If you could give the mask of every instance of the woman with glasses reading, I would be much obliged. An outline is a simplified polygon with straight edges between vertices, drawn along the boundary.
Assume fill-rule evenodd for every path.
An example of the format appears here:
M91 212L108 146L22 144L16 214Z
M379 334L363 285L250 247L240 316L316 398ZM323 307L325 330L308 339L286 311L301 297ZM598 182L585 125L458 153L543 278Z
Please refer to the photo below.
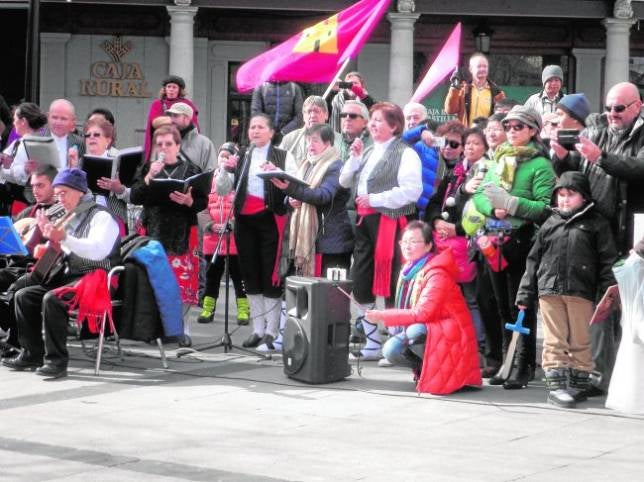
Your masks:
M406 262L401 270L396 289L394 309L378 311L370 310L365 313L369 320L382 320L385 326L401 326L405 329L387 340L383 347L383 354L390 363L412 367L418 391L439 395L451 393L467 385L480 386L482 382L479 367L475 332L467 306L457 282L458 269L449 250L434 254L431 227L422 221L412 221L404 229L399 247Z
M489 238L503 245L494 247L500 250L508 265L503 268L487 266L492 283L499 314L499 321L502 327L516 320L518 311L514 303L521 278L526 266L526 260L531 246L536 224L542 223L549 215L549 206L555 183L555 175L545 148L539 137L542 126L541 116L533 109L516 105L505 117L503 124L507 137L507 142L498 147L494 156L494 162L473 197L473 201L477 210L488 218L485 227ZM518 347L516 368L505 381L497 376L490 378L490 384L503 384L506 389L524 388L534 375L536 360L536 314L533 308L525 311L525 326L530 329L530 334L521 336ZM512 332L503 329L503 353L507 349Z
M86 122L84 127L85 151L84 155L97 157L114 158L120 153L113 145L115 134L114 126L106 120L94 119ZM127 202L117 196L119 189L125 189L118 179L102 178L96 182L99 187L110 191L110 195L106 198L102 195L96 196L97 203L106 207L117 217L121 234L122 235L126 234L127 220ZM69 153L69 160L70 166L75 167L79 165L78 150L72 149Z
M346 188L355 188L357 218L354 258L351 275L353 282L353 294L358 303L372 308L377 296L383 297L389 305L393 302L396 278L401 266L395 243L403 228L416 212L416 203L422 191L421 161L415 151L399 140L404 127L404 115L400 107L387 101L373 105L368 126L374 145L366 150L358 137L351 146L351 156L344 165L339 178L341 185ZM374 319L362 321L367 341L365 346L358 355L366 360L377 360L381 358L381 339Z

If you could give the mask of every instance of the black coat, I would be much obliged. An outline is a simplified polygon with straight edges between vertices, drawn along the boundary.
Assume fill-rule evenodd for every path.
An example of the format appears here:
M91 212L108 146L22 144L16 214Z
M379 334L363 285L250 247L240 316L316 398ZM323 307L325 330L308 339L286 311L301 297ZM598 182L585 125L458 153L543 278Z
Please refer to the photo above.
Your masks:
M553 295L563 295L580 297L593 302L611 285L616 283L611 269L617 258L617 252L608 221L594 209L594 204L590 203L569 218L565 218L555 209L552 216L543 224L538 233L537 238L527 258L526 270L522 278L515 303L529 306L536 304L536 296Z
M339 175L343 165L342 160L338 160L329 166L318 188L310 188L294 183L290 183L286 191L290 197L315 206L318 214L319 230L316 242L316 252L324 254L341 254L353 251L354 237L352 226L346 208L346 204L350 197L350 190L341 187L339 183Z
M146 230L146 234L160 242L168 254L175 255L181 255L187 252L189 247L189 239L191 226L196 225L196 213L203 210L207 207L207 196L196 190L192 190L193 203L190 207L169 201L160 204L150 196L150 190L144 179L151 165L147 162L139 171L131 188L130 198L131 204L140 204L144 206L142 223ZM176 165L170 166L172 178L183 180L201 172L200 168L187 160L181 158ZM170 177L162 170L156 177L165 178Z
M558 177L565 171L576 170L585 174L589 180L593 199L599 212L611 221L611 225L620 255L627 255L633 243L633 214L644 212L644 190L641 185L644 180L644 118L638 117L631 128L630 127L612 146L606 114L593 114L586 119L587 127L583 134L603 150L597 162L589 162L576 151L572 151L563 159L553 158L553 166Z

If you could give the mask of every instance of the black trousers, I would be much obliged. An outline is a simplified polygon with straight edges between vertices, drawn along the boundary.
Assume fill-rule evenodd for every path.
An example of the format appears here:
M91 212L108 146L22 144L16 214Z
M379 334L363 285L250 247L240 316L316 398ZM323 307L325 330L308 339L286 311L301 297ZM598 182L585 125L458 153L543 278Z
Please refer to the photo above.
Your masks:
M69 359L69 355L66 347L68 316L67 307L63 301L53 295L52 290L57 287L72 283L77 280L77 276L63 276L45 285L38 284L31 278L31 274L25 274L16 283L16 290L14 298L15 306L15 315L18 328L18 334L20 345L24 348L29 359L39 361L44 357L46 361L60 367L66 367ZM44 328L44 341L42 334Z
M505 331L499 322L499 318L498 309L487 265L487 261L480 255L476 260L477 266L477 275L476 280L477 300L481 317L485 332L485 350L484 354L486 362L486 366L493 367L499 367L503 361L503 332Z
M525 270L527 257L531 247L534 230L533 225L526 225L511 233L508 241L503 245L502 252L508 263L507 268L499 272L493 271L489 265L487 266L497 306L499 327L502 331L502 350L505 355L513 333L505 328L505 323L515 323L518 313L518 309L515 304L517 294L521 279ZM530 334L520 336L516 354L516 359L519 366L531 365L536 367L536 307L527 308L523 325L530 329Z
M206 276L206 285L204 295L217 298L219 293L221 280L225 270L226 255L218 255L214 263L209 264ZM242 298L247 295L244 288L239 260L239 256L235 255L229 255L229 273L235 290L236 298Z
M362 217L356 227L356 234L354 250L354 260L351 272L351 278L353 282L353 295L358 303L372 303L376 300L372 290L374 275L374 255L381 215L376 213ZM393 248L393 257L390 287L390 295L386 300L386 305L390 307L394 305L396 285L401 266L401 258L399 246L395 241ZM397 224L395 240L400 240L401 234Z
M12 285L24 274L26 268L16 267L8 267L0 270L0 292L6 292L0 302L0 327L5 331L10 331L7 343L19 349L18 332L15 317L15 313L14 300L15 290Z
M247 294L253 295L260 294L268 298L279 298L282 293L282 286L273 286L272 275L274 270L279 238L278 232L273 213L265 211L252 215L240 215L236 217L234 234L239 257L242 276Z
M347 270L348 273L351 265L351 260L352 254L350 251L349 253L331 254L322 254L321 273L321 277L326 277L327 270L333 268L338 268Z

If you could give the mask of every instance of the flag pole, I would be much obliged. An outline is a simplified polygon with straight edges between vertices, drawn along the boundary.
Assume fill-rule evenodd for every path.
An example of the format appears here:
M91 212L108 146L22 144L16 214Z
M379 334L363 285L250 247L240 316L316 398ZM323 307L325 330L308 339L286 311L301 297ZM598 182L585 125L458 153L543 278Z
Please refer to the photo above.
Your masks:
M350 57L347 57L328 86L322 97L326 100L326 99L332 90L335 84L343 73L347 66L350 60L351 60Z
M322 97L326 100L333 88L333 87L341 76L348 65L349 61L351 60L350 57L347 57L342 64L332 80L327 87ZM295 141L289 150L292 155L293 151L300 141L304 135L306 129L302 128L300 132ZM300 161L296 159L296 163ZM331 115L331 113L328 114Z

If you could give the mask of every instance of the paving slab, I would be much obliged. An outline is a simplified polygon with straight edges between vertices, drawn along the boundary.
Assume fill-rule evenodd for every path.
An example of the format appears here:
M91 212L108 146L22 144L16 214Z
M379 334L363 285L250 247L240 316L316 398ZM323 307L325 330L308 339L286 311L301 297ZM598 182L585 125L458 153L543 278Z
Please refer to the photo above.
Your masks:
M0 439L0 481L171 481L182 480L261 481L290 480L315 481L375 481L408 480L469 481L644 480L644 417L629 417L603 408L604 398L592 399L575 410L562 410L545 403L545 389L538 379L525 390L509 391L491 385L442 397L416 394L409 370L397 367L379 368L372 361L353 367L353 374L340 383L310 386L285 377L280 355L266 360L239 352L225 353L221 347L177 358L177 345L167 345L169 369L162 369L156 346L124 341L125 356L121 361L113 350L106 352L100 376L93 375L93 363L77 341L70 341L72 358L67 379L47 382L31 373L0 368L0 418L3 430ZM219 341L224 331L220 312L213 324L192 326L195 347ZM249 335L249 328L232 325L234 343L240 343Z

